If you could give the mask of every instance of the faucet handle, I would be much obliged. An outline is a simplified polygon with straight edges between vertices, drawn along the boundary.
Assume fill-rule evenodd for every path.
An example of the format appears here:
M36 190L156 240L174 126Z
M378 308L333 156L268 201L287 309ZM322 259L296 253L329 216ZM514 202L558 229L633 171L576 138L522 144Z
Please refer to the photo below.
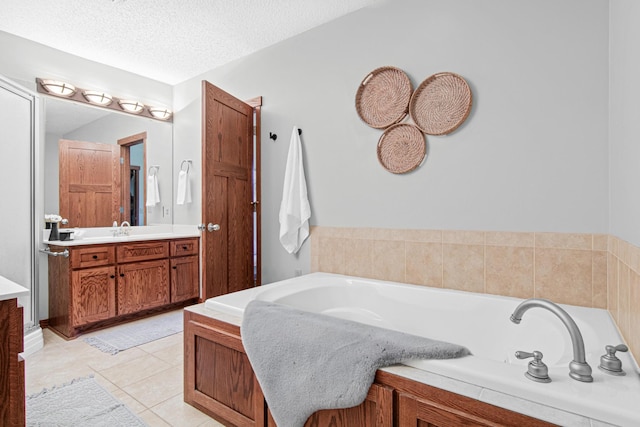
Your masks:
M538 351L528 352L520 351L516 351L515 354L516 358L521 359L533 358L533 360L529 362L527 371L524 375L529 379L538 382L546 383L551 382L551 378L548 375L548 367L542 362L543 354Z
M606 354L600 357L600 362L599 369L608 374L621 376L626 374L622 369L622 363L618 357L614 354L618 351L621 352L628 352L628 347L623 344L616 345L618 346L608 345L605 346Z

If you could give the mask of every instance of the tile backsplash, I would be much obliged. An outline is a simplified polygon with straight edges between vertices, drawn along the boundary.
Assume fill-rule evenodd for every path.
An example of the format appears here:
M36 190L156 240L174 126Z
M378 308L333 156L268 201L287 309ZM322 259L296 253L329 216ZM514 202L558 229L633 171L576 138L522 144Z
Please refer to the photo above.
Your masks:
M640 249L616 237L602 234L544 233L512 232L390 229L325 227L317 226L311 230L311 270L335 273L428 286L524 298L546 298L558 303L608 309L640 365Z

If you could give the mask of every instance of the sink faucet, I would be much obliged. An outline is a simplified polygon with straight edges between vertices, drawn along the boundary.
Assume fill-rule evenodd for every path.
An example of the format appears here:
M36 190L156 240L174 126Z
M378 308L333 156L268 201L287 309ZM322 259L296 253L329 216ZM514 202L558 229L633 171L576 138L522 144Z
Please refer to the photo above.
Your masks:
M556 315L563 323L567 329L571 338L573 349L573 360L569 365L570 372L569 375L573 379L584 382L593 382L591 366L586 362L584 343L582 335L576 323L564 309L549 300L536 298L532 298L524 301L518 305L510 317L511 322L519 324L525 312L531 308L536 307L545 309Z
M124 235L129 236L130 224L128 221L123 221L120 226L119 233L117 234L122 235Z

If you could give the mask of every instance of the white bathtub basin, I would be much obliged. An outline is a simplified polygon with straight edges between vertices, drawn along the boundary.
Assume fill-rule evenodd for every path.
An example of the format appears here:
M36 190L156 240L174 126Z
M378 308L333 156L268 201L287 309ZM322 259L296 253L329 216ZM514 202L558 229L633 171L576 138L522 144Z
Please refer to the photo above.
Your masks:
M562 305L575 321L583 334L587 361L593 369L594 383L581 383L568 377L568 364L573 359L572 346L568 332L560 320L546 309L534 308L526 312L518 326L508 319L521 299L431 288L323 273L308 275L209 299L204 307L241 317L248 302L254 299L271 301L305 310L343 318L463 345L470 349L473 355L462 359L406 361L406 365L419 369L597 420L619 425L640 425L640 371L629 353L617 353L628 375L619 377L604 374L597 367L605 345L623 343L622 339L608 312L604 310ZM515 359L514 353L519 350L530 352L536 350L543 352L552 382L547 384L533 382L523 377L528 361Z

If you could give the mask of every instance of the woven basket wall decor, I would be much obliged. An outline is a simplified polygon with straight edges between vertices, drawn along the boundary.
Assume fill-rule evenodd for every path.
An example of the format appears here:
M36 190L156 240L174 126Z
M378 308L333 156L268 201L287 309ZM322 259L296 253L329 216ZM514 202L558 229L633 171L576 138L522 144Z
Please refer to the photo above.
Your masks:
M461 125L469 115L472 105L472 94L468 84L461 76L448 72L433 74L420 84L410 99L409 114L420 130L429 135L443 135L451 133Z
M357 113L364 122L375 129L383 129L401 121L407 114L413 88L407 75L402 70L395 67L386 66L375 69L364 78L357 91L355 100Z
M378 142L377 151L378 158L381 165L390 172L397 174L407 173L417 168L422 162L426 155L426 143L424 134L415 126L411 124L395 124L384 131Z

